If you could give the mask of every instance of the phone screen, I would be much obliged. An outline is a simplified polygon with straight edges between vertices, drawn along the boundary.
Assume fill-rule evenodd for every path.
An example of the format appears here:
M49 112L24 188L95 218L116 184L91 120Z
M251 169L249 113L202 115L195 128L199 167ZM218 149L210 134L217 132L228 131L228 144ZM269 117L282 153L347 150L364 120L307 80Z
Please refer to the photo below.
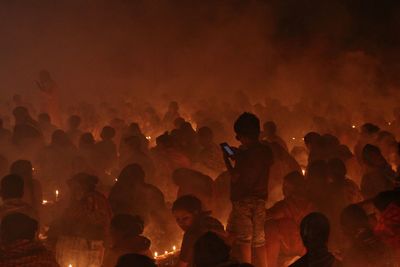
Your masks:
M234 151L232 149L227 143L223 143L222 145L221 143L221 146L227 155L232 156L234 155Z

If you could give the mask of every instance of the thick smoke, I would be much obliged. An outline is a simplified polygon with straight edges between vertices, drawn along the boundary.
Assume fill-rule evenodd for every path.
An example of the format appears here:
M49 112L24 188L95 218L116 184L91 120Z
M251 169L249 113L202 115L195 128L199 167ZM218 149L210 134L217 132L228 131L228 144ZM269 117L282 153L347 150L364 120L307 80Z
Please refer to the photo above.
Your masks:
M162 100L177 99L194 100L198 98L215 96L219 99L227 99L238 90L245 92L254 100L261 102L267 97L277 98L286 104L294 104L300 99L312 101L334 101L346 106L358 106L362 102L379 104L380 100L388 95L397 97L399 53L397 47L399 22L398 1L298 1L294 0L248 1L244 0L220 1L203 0L195 1L174 0L102 1L1 1L0 47L1 63L0 80L1 96L9 98L16 91L33 100L37 93L35 81L41 68L49 70L58 84L64 108L71 102L84 98L95 102L134 98L146 98L166 104Z

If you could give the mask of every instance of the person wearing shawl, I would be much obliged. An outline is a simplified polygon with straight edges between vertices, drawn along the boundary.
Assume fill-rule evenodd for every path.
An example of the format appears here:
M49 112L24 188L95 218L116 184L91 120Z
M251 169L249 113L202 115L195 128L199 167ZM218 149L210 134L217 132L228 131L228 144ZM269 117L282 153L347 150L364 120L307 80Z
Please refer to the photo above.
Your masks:
M334 255L329 252L327 245L329 237L330 230L330 226L329 221L326 216L321 213L315 212L309 214L302 220L300 228L300 234L304 245L307 251L307 253L289 267L341 267L342 265L340 261L336 259Z
M38 228L38 222L24 214L20 213L13 213L4 217L1 223L0 232L1 239L0 262L0 266L5 267L59 267L58 263L57 263L53 254L39 241L35 239Z
M347 207L342 211L340 220L343 232L345 235L349 245L344 251L343 260L343 265L347 267L357 267L361 266L370 267L391 267L395 266L392 253L389 247L383 243L373 231L369 223L369 218L365 211L360 206L353 204Z
M386 191L379 194L374 198L373 202L378 212L378 221L374 229L376 235L389 247L394 251L396 259L400 261L400 199L398 191Z

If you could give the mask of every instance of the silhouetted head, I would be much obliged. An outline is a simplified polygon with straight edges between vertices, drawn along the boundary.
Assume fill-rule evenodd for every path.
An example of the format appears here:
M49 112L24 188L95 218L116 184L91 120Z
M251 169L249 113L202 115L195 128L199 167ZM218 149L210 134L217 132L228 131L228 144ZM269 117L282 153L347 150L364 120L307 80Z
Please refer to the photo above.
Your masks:
M148 257L143 255L137 254L132 254L134 253L130 254L126 254L122 256L118 259L117 265L115 267L141 267L157 267L157 266L153 259L151 259Z
M301 236L304 245L308 251L322 248L326 246L329 238L330 230L330 226L329 221L327 217L321 213L315 212L309 214L301 220L300 231Z
M376 146L369 144L368 144L364 146L362 153L362 157L363 161L367 166L374 167L382 167L386 165L386 161L382 154L380 149Z
M322 141L322 136L319 134L315 132L308 132L304 137L304 142L306 146L309 150L312 150L314 147L319 146L321 145Z
M23 123L24 123L31 118L30 117L29 112L27 108L22 106L17 106L19 107L14 108L13 113L15 120L16 124Z
M10 174L2 178L1 183L1 187L0 191L1 197L3 200L12 199L19 199L23 197L24 193L24 182L23 178L19 176L14 174Z
M175 128L176 129L180 129L185 122L186 122L184 118L180 117L179 117L175 119L173 123Z
M364 136L371 136L375 135L379 133L380 129L379 127L371 123L365 123L361 128L361 134Z
M38 222L28 216L21 213L13 213L8 215L7 215L2 219L0 229L1 242L5 245L9 245L15 243L16 241L27 240L31 241L35 239L36 234L38 230Z
M101 138L104 140L110 140L114 137L116 133L115 129L110 126L105 126L102 130L101 134Z
M133 135L131 136L129 136L124 139L125 145L134 151L141 151L142 149L142 140L139 136Z
M134 216L130 214L117 214L112 218L111 223L110 232L112 239L114 245L118 243L122 240L128 240L140 235L143 234L144 228L144 221L138 216Z
M256 141L259 139L260 131L260 122L257 116L253 115L255 114L245 112L241 115L237 119L234 124L234 128L236 135L237 140L239 140L242 144L246 145L247 143Z
M33 178L33 168L31 162L27 160L18 160L11 164L10 171L11 174L15 174L25 179L29 179L28 180Z
M180 197L173 203L172 212L175 218L178 225L183 231L187 231L193 224L198 216L202 213L202 204L200 200L196 197L192 195L185 195Z
M307 166L307 179L311 181L316 181L324 183L327 182L327 165L325 161L321 160L317 160L312 162Z
M64 146L70 144L70 141L68 135L62 130L57 130L53 132L52 137L51 143L54 145Z
M135 185L136 184L143 184L145 181L145 173L142 167L138 164L130 164L123 168L118 178L118 183L129 184Z
M216 234L212 232L207 232L197 239L194 246L194 263L196 267L214 267L220 264L228 262L230 258L230 247Z

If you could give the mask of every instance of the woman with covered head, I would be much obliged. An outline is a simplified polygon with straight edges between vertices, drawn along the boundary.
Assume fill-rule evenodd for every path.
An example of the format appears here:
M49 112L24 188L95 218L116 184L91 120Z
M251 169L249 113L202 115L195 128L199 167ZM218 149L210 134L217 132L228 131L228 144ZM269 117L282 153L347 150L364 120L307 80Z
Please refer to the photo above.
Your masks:
M168 213L165 204L163 193L156 187L145 182L145 177L146 175L141 166L137 164L130 164L123 169L112 189L109 195L109 200L114 214L119 214L121 213L135 215L139 215L146 223L150 224L149 228L154 227L157 232L166 232L168 227L166 223Z
M81 251L79 257L82 257L89 263L94 264L98 263L104 252L104 242L109 238L109 227L112 214L107 198L96 190L96 186L98 182L98 177L84 173L80 173L73 176L68 182L70 193L70 198L67 207L58 221L54 222L49 232L49 239L58 238L57 243L57 252L58 256L62 262L70 260L72 249ZM97 248L98 257L96 258L95 263L93 263L93 259L89 259L88 253L93 247Z
M362 153L362 157L364 164L365 169L364 174L361 181L361 191L365 199L369 199L374 197L381 192L394 189L394 182L396 174L391 168L383 156L379 148L376 146L368 144L363 148Z

